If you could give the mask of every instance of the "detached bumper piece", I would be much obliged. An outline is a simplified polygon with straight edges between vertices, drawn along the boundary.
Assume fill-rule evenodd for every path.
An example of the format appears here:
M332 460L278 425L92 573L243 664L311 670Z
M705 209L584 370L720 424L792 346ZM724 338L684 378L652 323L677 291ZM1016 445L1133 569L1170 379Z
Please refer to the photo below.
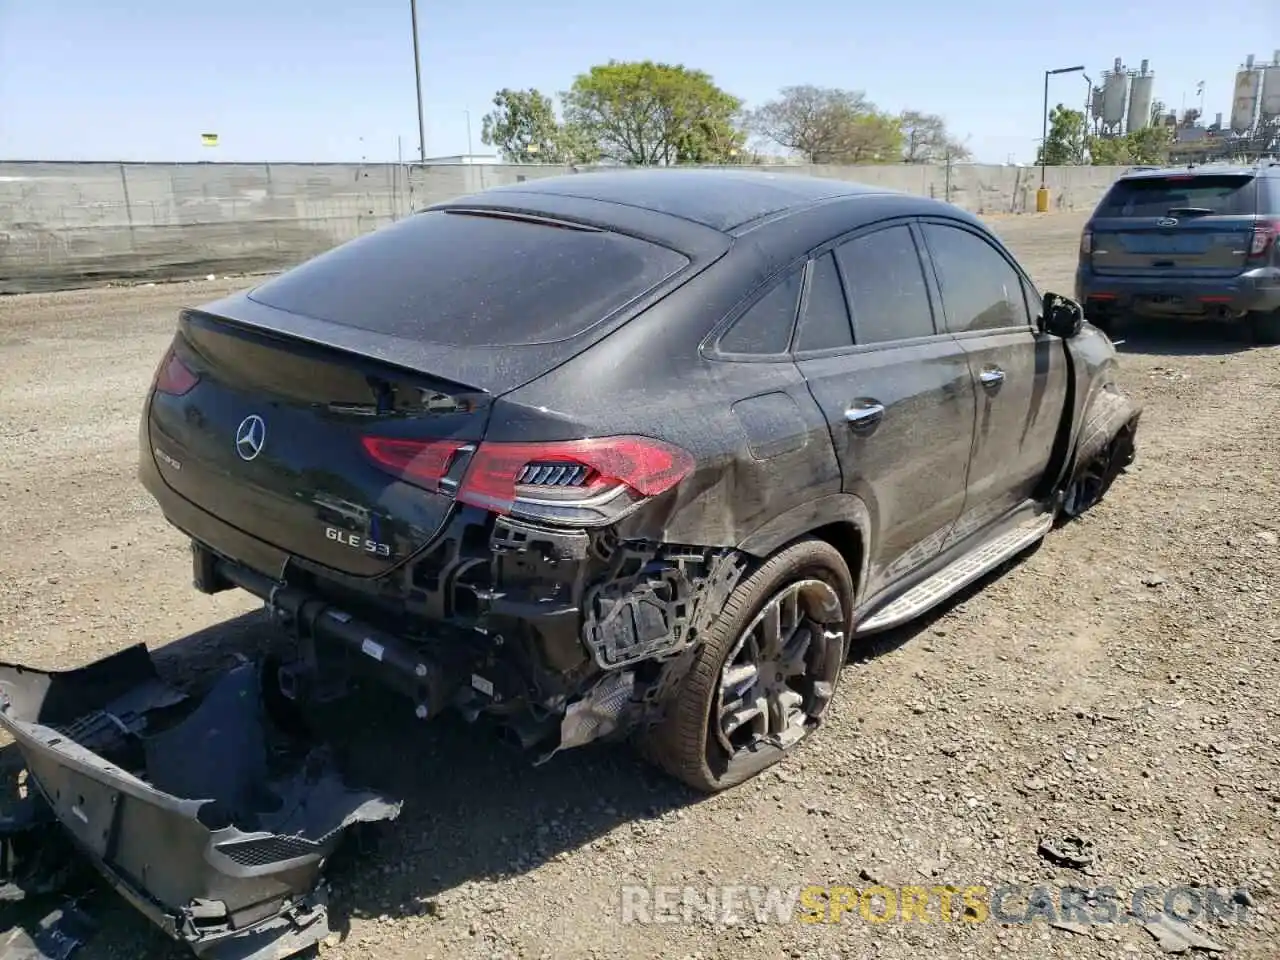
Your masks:
M138 645L74 671L46 672L0 663L0 726L15 738L33 784L75 844L117 890L171 937L188 944L198 956L218 960L280 960L321 941L329 932L322 868L349 825L398 817L401 804L345 786L326 750L295 741L272 724L263 707L258 667L247 662L225 673L198 703L162 682L144 646Z

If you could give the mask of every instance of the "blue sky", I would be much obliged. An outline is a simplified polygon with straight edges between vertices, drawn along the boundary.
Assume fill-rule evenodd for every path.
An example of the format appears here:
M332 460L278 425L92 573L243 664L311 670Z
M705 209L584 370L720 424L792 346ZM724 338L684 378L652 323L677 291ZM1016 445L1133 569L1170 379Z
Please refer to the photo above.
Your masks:
M1131 68L1147 57L1156 75L1156 96L1173 107L1198 106L1195 83L1205 80L1205 114L1229 113L1233 71L1249 52L1266 61L1280 45L1280 3L1275 0L1077 0L1060 4L991 0L852 3L848 0L809 0L793 4L755 0L648 0L614 5L600 0L495 0L467 3L418 0L428 156L466 152L468 110L473 150L481 153L480 122L497 88L535 86L552 95L568 87L576 73L607 59L655 59L707 70L721 86L753 105L770 98L784 84L807 83L863 90L880 107L896 111L908 107L941 114L981 161L1031 160L1040 133L1044 69L1083 63L1094 78L1120 55ZM418 152L409 0L129 0L0 0L0 159L394 161L400 136L406 160ZM1083 106L1087 85L1078 75L1054 79L1049 99ZM219 147L201 147L201 132L218 132Z

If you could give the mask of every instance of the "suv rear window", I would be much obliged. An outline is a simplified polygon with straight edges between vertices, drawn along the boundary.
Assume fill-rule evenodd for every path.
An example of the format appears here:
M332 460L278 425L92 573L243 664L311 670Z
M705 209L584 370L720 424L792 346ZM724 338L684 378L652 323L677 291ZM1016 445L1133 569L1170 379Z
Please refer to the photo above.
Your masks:
M417 214L338 247L271 280L251 292L251 299L283 310L378 333L452 346L513 346L552 342L582 334L687 265L689 259L667 248L621 234L501 217L431 211Z
M1164 177L1137 178L1117 181L1100 204L1097 215L1104 217L1160 217L1193 211L1219 215L1255 215L1257 203L1256 178L1248 175L1203 175L1190 174Z

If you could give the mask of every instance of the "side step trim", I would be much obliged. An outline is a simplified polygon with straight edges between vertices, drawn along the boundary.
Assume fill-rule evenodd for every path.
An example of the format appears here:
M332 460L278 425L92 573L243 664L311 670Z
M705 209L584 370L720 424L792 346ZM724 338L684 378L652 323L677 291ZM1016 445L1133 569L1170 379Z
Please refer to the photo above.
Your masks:
M1054 517L1052 510L1027 519L1000 535L969 552L859 623L855 629L855 635L877 631L903 624L915 618L954 594L1044 537L1053 525Z

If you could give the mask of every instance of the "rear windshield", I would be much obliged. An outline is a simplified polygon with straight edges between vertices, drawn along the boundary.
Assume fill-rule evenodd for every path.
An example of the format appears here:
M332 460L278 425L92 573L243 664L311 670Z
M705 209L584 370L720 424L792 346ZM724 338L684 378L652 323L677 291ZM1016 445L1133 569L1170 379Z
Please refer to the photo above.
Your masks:
M252 299L283 310L383 334L454 346L504 346L554 342L585 332L686 265L687 258L670 249L624 235L507 218L433 211L421 213L342 245L263 284L250 294Z
M1206 215L1254 215L1256 208L1256 180L1251 176L1225 175L1187 175L1164 177L1138 178L1116 182L1100 206L1097 215L1105 217L1161 217L1183 213L1200 212Z

